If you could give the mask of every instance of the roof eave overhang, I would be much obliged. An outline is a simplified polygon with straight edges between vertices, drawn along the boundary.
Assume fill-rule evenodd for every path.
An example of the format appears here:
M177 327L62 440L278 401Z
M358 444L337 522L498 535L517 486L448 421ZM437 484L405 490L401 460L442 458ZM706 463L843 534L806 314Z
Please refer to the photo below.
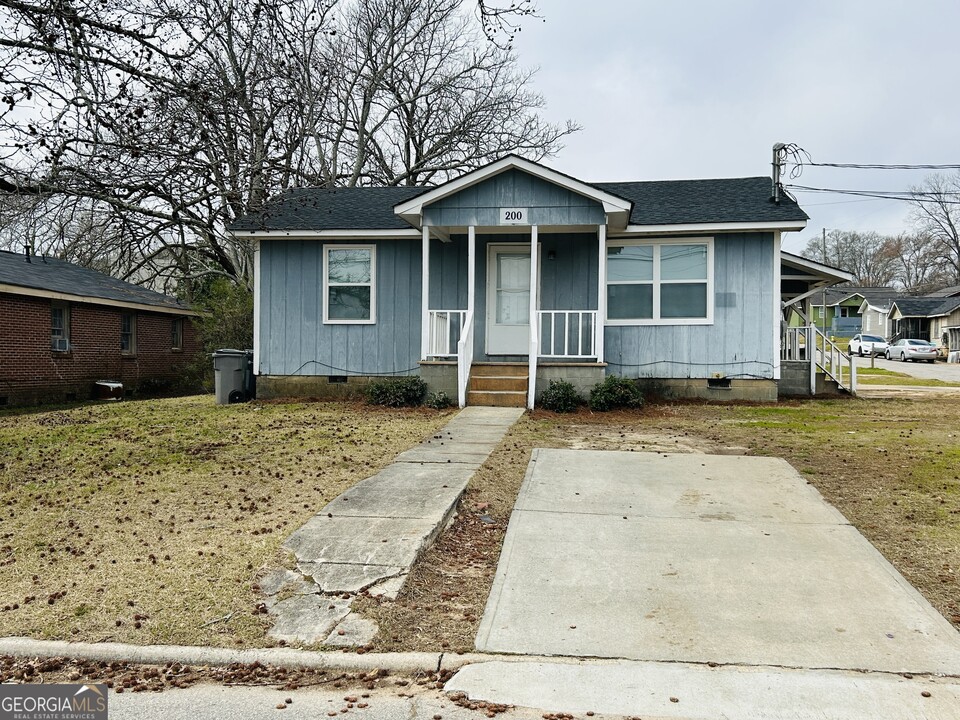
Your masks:
M417 229L421 227L424 207L478 183L511 169L518 169L600 203L606 213L608 223L616 227L626 227L632 207L631 202L541 165L517 156L508 156L483 167L468 173L404 202L394 206L394 213Z
M137 310L182 316L201 316L199 312L187 308L183 308L130 301L124 301L107 298L67 293L10 284L0 283L0 293L5 293L17 295L70 302L110 306L125 309Z
M806 226L807 222L803 220L792 221L748 222L693 223L646 225L626 225L624 230L610 236L625 236L688 234L725 233L742 231L747 232L779 231L783 232L803 230Z
M258 240L309 239L351 240L420 238L420 232L413 228L403 228L399 229L346 229L310 230L231 230L234 237Z

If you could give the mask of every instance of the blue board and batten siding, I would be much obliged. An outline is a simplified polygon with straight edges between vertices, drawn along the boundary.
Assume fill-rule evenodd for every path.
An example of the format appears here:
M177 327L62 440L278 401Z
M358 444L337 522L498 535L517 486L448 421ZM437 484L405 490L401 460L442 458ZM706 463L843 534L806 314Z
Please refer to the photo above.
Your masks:
M457 227L494 227L500 225L499 208L525 208L529 210L528 221L533 226L599 225L606 221L603 206L596 201L534 176L515 169L511 169L437 201L423 208L423 223L432 226Z
M774 290L774 242L770 233L716 235L714 246L714 322L710 325L615 326L605 328L605 359L609 364L607 373L627 376L671 379L712 377L716 374L733 377L774 379Z
M420 289L421 260L419 240L371 240L377 249L376 325L324 325L322 321L323 283L322 241L276 240L261 243L260 272L261 293L260 372L264 375L379 375L417 373L420 350L421 316ZM611 373L634 377L678 378L723 376L773 378L774 351L774 242L770 233L716 235L714 247L714 321L712 325L613 326L605 328L605 357ZM597 239L595 234L560 234L542 233L540 309L597 309ZM466 308L467 284L466 237L454 236L450 242L431 241L431 309ZM475 357L485 360L485 331L487 246L491 243L529 242L529 235L477 235Z
M376 324L323 324L323 243L315 240L269 240L260 243L260 375L362 375L415 374L419 372L420 338L420 244L418 240L359 241L376 246Z

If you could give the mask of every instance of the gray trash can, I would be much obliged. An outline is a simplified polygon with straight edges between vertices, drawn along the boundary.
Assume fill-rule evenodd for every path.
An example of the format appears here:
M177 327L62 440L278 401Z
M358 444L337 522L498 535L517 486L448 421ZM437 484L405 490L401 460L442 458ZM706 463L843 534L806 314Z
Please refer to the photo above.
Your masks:
M249 399L246 386L249 382L247 378L249 357L246 351L231 349L219 349L212 354L215 374L215 395L217 404L230 404L245 401Z

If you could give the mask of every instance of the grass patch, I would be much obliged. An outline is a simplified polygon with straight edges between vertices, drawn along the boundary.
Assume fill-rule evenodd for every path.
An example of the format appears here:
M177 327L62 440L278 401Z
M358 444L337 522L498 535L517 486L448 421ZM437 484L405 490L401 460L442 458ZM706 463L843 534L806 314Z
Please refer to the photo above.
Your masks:
M926 387L960 387L960 383L936 379L920 378L913 377L899 373L889 376L888 375L878 376L868 375L866 378L861 376L862 371L858 369L858 384L871 385L905 386Z
M244 646L265 644L265 617L253 612L258 600L251 588L259 571L285 561L280 543L331 499L440 427L449 413L418 409L390 410L349 403L259 403L216 406L209 396L0 412L0 568L0 636L22 635L45 639ZM204 627L204 623L227 616L231 619Z

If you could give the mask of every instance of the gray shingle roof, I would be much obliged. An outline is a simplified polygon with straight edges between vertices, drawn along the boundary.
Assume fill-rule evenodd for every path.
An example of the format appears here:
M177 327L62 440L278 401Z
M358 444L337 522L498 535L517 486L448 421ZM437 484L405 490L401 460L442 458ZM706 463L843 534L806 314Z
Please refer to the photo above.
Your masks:
M587 183L598 189L634 202L629 223L643 225L742 222L770 222L807 220L808 216L791 197L782 196L779 206L770 200L771 180L765 177L727 179L601 183ZM242 217L231 225L230 230L282 230L404 229L411 227L394 214L393 206L432 189L428 187L355 187L338 189L300 188L285 192L268 202L263 211Z
M896 306L903 317L929 317L944 313L940 308L952 305L953 306L960 304L957 299L953 298L946 301L942 298L916 297L910 297L906 298L900 298L895 301Z
M289 190L270 200L261 212L249 214L237 220L230 226L230 230L300 230L391 229L409 229L410 225L397 216L393 210L394 205L403 202L427 191L432 188L405 187L356 187L331 189L307 187Z
M771 180L767 177L744 178L608 183L594 183L595 187L633 201L630 224L647 225L701 223L746 222L769 222L807 220L808 216L793 199L782 194L779 206L770 200Z
M49 257L33 256L28 264L23 253L0 251L0 284L94 298L156 306L160 312L164 309L189 310L189 307L175 298L117 279L94 270Z

